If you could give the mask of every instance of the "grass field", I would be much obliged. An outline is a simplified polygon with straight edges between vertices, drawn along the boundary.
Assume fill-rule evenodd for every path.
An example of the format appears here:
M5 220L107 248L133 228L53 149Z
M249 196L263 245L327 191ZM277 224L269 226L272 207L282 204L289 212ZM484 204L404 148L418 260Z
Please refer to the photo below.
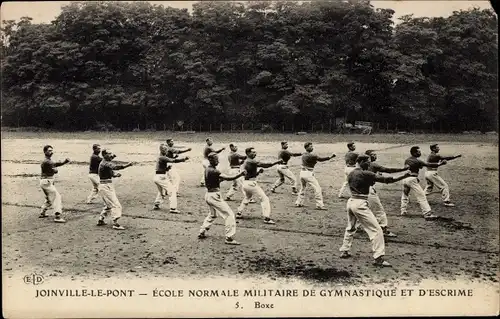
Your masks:
M282 186L275 195L267 190L277 177L275 168L267 169L258 181L269 195L276 225L263 225L259 204L251 204L245 219L239 220L236 238L244 245L234 247L223 244L223 223L220 217L205 241L198 241L196 236L208 209L203 199L205 189L198 186L201 174L201 151L207 134L172 134L178 146L192 147L191 161L177 165L182 179L179 207L183 214L170 214L166 202L161 211L152 211L152 204L157 192L153 179L159 142L166 138L166 133L2 133L2 257L4 276L10 278L19 273L33 272L78 280L113 276L146 278L163 277L206 277L211 274L247 277L264 275L272 278L295 277L307 280L350 284L408 281L417 282L424 279L462 279L493 283L498 281L499 204L498 193L498 137L487 135L338 135L316 134L303 135L269 134L210 134L216 147L235 142L242 153L247 146L255 146L260 160L269 161L276 159L280 140L288 140L291 152L303 151L303 141L315 142L315 151L321 155L337 154L337 159L317 165L317 176L323 191L327 211L315 211L312 190L307 191L306 208L295 208L290 186ZM399 236L386 242L387 260L394 264L393 268L377 269L372 266L371 247L365 233L357 233L350 260L342 260L338 256L346 221L345 201L336 197L343 180L343 157L346 141L356 141L358 150L377 149L380 164L392 167L401 167L411 145L420 145L425 159L430 142L440 142L442 154L463 154L463 158L451 162L440 169L440 175L449 183L455 208L443 207L439 194L431 194L428 199L435 213L472 225L470 229L439 221L432 222L424 220L414 199L410 203L410 216L399 216L401 183L377 186L388 215L390 228ZM115 180L115 187L125 212L121 222L127 229L123 231L95 227L102 202L90 205L84 203L91 187L87 174L91 145L96 142L115 151L118 161L137 161L138 165L122 171L122 177ZM70 158L72 163L60 168L56 186L62 195L66 224L55 224L50 219L38 220L39 207L44 199L38 183L44 144L53 144L56 160ZM291 159L291 168L298 177L300 159ZM230 204L234 211L243 196L238 193ZM221 154L221 170L227 170L226 151ZM231 183L223 183L224 192L229 189Z

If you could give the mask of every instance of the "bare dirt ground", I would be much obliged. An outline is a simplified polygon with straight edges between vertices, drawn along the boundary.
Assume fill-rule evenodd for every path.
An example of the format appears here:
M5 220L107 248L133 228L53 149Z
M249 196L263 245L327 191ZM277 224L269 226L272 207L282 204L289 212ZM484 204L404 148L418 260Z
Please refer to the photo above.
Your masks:
M205 189L198 186L202 172L201 151L207 134L172 134L177 145L193 148L190 161L177 166L182 179L179 207L181 214L169 214L167 202L160 211L153 211L152 206L157 190L153 180L159 142L166 138L166 133L84 133L64 134L4 133L2 139L2 259L4 275L10 278L18 273L35 272L45 275L82 280L88 278L123 277L140 278L169 277L206 277L214 274L247 277L266 275L271 278L300 278L308 281L356 284L387 283L403 281L418 282L424 279L463 279L497 284L499 275L498 252L499 235L498 162L498 141L496 136L440 135L374 135L338 136L322 134L311 134L302 136L281 134L210 134L216 147L236 143L242 153L247 146L255 147L261 160L270 161L276 158L280 140L288 140L291 152L303 151L303 142L310 140L316 144L315 151L321 155L337 154L337 159L317 165L317 173L328 211L315 211L312 190L308 190L305 208L295 208L290 186L282 186L275 195L267 191L278 176L274 167L265 171L259 182L270 198L275 225L263 224L259 204L250 204L246 218L239 221L236 238L244 244L240 246L223 245L223 220L219 218L206 240L200 241L196 238L200 226L207 213L207 207L203 199ZM343 260L338 257L346 221L345 200L338 199L337 194L343 180L343 156L347 140L357 141L358 151L377 149L380 164L392 167L401 167L411 145L421 145L424 159L429 152L428 145L432 142L440 142L442 154L463 154L463 158L451 162L440 169L440 174L449 184L455 208L444 207L437 192L428 198L435 213L458 222L424 220L414 199L410 203L410 216L399 216L401 183L377 186L388 215L390 227L399 236L386 242L387 259L393 264L393 268L377 269L372 266L371 247L365 233L356 234L351 259ZM114 150L119 161L138 161L138 165L122 171L122 177L115 180L117 195L124 209L121 222L127 230L117 232L109 227L97 227L96 223L102 204L100 199L92 206L84 203L91 188L87 175L91 145L96 142ZM53 144L55 161L70 157L72 163L60 168L56 185L63 199L66 224L56 224L49 219L38 220L39 208L43 201L43 194L38 185L43 144ZM298 177L300 159L291 159L291 168ZM227 169L227 150L222 153L220 169ZM243 196L239 193L229 205L235 210ZM225 192L231 185L226 182L222 185Z

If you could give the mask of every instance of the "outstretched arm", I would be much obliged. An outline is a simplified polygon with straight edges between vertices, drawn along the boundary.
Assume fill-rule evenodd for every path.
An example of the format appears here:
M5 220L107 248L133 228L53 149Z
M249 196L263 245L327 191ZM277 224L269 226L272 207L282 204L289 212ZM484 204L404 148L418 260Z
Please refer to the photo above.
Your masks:
M190 158L188 157L182 157L170 158L165 156L165 158L166 162L171 163L178 163L187 161Z
M275 165L283 163L283 161L281 160L279 160L273 163L263 163L259 162L257 165L258 167L267 168L271 167Z
M380 165L377 167L379 172L388 173L395 173L402 172L408 169L408 167L400 168L388 168Z
M224 147L220 149L215 151L215 153L219 154L220 153L225 150L225 147Z
M458 155L446 157L441 157L442 159L447 161L454 160L454 159L462 157L461 153L460 155L459 153Z
M56 167L58 167L66 164L70 162L70 160L71 159L67 158L63 161L57 162L53 165Z
M424 162L422 161L423 166L434 168L436 168L440 166L444 165L448 162L445 160L443 160L438 163L432 163Z
M411 176L411 172L408 172L398 177L385 177L377 175L375 178L375 180L376 182L388 184L397 182Z
M124 169L133 165L133 164L134 163L130 162L124 165L115 165L113 166L113 170L120 170Z
M188 149L181 150L177 150L177 153L180 154L188 152L192 150L191 148L186 148Z
M239 178L245 175L246 175L246 171L243 171L239 173L239 174L231 176L223 174L220 174L219 177L222 180L227 181L231 181Z
M294 157L300 156L303 154L301 153L292 153L293 158Z
M327 161L337 156L334 154L330 155L332 156L326 157L319 157L317 158L318 162L322 162Z

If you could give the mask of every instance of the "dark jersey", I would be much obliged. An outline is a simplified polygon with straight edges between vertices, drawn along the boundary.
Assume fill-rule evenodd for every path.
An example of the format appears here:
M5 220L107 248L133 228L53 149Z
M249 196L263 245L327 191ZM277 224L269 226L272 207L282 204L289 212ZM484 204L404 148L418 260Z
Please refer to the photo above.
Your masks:
M92 174L98 174L99 165L103 158L96 154L92 154L91 159L90 157L89 173Z
M57 175L57 171L56 167L62 165L61 163L57 163L52 161L51 159L45 158L43 162L41 164L41 176L42 178L53 177L56 173Z
M313 169L318 161L318 157L319 158L316 154L307 152L302 155L302 166L306 168Z
M245 179L248 180L248 179L257 177L258 173L257 172L259 166L259 162L254 159L246 159L244 163L243 164L243 169L246 170L247 174L245 175Z
M348 151L345 155L344 159L345 159L346 166L354 167L356 165L356 161L358 156L358 154L352 151Z
M220 187L220 178L221 172L216 168L212 166L208 166L205 170L205 183L207 190L212 191L219 191Z
M236 152L231 151L229 155L228 156L228 160L231 168L236 168L240 166L246 158L246 156L241 155Z
M424 167L424 162L419 159L415 157L411 156L405 160L404 164L408 166L411 173L418 174L420 169Z
M213 152L215 152L214 148L210 146L206 145L203 152L203 155L205 159L208 159L208 155Z
M362 168L355 168L348 176L348 182L350 190L353 195L368 195L370 187L374 185L377 181L381 181L392 180L392 177L384 177L378 176L374 173L370 171L361 169Z
M159 174L163 174L167 172L170 168L168 165L168 163L174 163L175 161L175 160L169 157L162 155L160 155L157 160L156 169L156 173Z
M435 153L436 152L430 152L432 153L428 156L427 161L429 163L438 163L443 160L446 159L440 155ZM427 167L428 170L437 170L437 168Z
M116 166L115 167L114 163L108 161L102 160L99 166L98 171L99 176L101 180L105 180L112 179L112 178L114 175L113 169L114 170Z
M287 150L282 149L278 154L278 159L282 160L284 165L288 165L287 164L290 159L294 154Z
M170 158L175 158L177 153L178 154L180 153L179 150L173 147L167 147L166 152L166 156Z

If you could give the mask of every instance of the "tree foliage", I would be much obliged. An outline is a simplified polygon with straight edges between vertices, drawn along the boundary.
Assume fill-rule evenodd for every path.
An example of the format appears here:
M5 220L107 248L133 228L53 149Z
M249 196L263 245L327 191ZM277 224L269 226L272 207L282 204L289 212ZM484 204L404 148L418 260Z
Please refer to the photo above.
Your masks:
M405 15L397 25L392 22L393 11L389 9L374 9L367 0L347 1L315 1L302 3L281 1L251 1L246 3L206 1L195 3L192 12L141 2L74 2L63 8L59 16L49 24L32 24L30 17L3 22L1 54L2 80L2 117L4 125L38 126L72 130L88 129L104 122L122 129L168 125L180 121L187 124L204 125L215 123L254 123L267 122L277 126L292 122L297 126L312 123L327 123L337 117L346 117L351 120L394 121L413 127L445 123L449 129L496 129L498 43L497 18L493 11L475 9L457 12L446 18L417 18Z

